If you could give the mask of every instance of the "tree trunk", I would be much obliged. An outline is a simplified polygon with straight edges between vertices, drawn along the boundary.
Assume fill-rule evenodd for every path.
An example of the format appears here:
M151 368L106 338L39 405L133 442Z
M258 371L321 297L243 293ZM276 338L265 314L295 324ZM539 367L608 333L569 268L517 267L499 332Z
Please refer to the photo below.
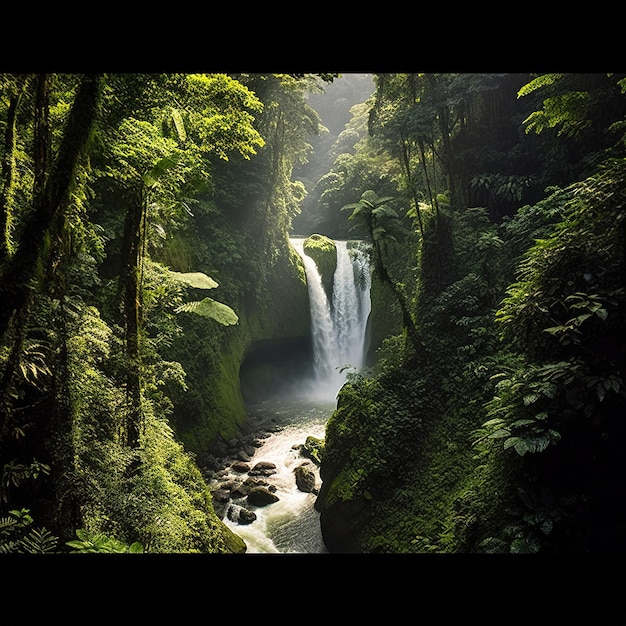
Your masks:
M375 239L373 234L374 226L372 216L370 215L366 217L366 222L369 233L373 243L373 247L375 255L375 267L379 277L382 281L390 287L395 296L402 311L403 322L412 345L417 353L423 353L423 347L408 304L404 295L399 287L389 274L383 262L383 257L379 242Z
M124 437L129 447L138 447L142 420L141 381L141 366L142 296L141 274L142 270L144 230L145 200L143 192L140 191L132 195L126 215L123 240L121 281L127 357L128 361L126 378L127 386L126 392L129 411Z
M37 198L44 192L46 180L49 170L49 147L51 134L49 124L49 87L50 77L46 74L38 75L36 103L35 107L34 178L33 197Z
M21 94L15 92L11 97L7 113L4 147L4 157L2 163L2 189L0 196L0 268L6 263L11 254L12 249L11 240L11 235L13 216L13 202L14 186L17 109Z
M54 220L63 210L66 204L68 195L74 181L74 173L79 159L89 140L97 114L101 80L99 75L89 74L83 78L73 104L59 151L43 191L33 202L33 209L24 229L20 244L12 258L0 270L0 299L3 305L0 309L0 337L5 335L15 314L20 312L24 306L31 290L30 282L35 274L37 264L40 260L46 235Z

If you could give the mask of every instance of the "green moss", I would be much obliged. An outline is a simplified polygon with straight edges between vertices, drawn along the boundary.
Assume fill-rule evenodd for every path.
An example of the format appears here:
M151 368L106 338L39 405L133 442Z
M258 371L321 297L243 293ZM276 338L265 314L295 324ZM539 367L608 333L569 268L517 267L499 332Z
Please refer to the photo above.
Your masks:
M366 365L376 364L377 358L377 352L382 346L386 338L400 334L403 328L402 323L402 313L394 294L389 286L373 275L370 289L371 311L368 323L368 351L366 357Z
M241 388L240 372L242 364L257 342L283 341L286 337L307 340L310 330L310 317L307 286L302 261L296 251L285 245L285 253L277 259L265 282L240 299L239 303L226 302L237 312L239 323L234 326L224 327L211 320L188 313L180 314L183 333L169 352L168 357L181 363L186 373L187 391L172 390L171 395L174 406L172 421L178 435L188 449L199 456L209 453L218 438L229 439L238 434L240 426L247 420L247 410ZM271 364L265 364L258 372L270 377L281 374L271 371Z
M317 234L313 234L303 241L303 249L305 254L315 261L322 280L322 283L328 297L331 298L332 294L334 275L337 265L337 253L336 246L333 240L323 235Z

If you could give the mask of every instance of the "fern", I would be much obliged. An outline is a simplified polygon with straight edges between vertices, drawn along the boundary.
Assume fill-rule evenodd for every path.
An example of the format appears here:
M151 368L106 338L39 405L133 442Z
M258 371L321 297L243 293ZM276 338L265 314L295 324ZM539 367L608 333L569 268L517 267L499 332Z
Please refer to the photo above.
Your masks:
M24 380L29 384L39 389L43 388L42 386L45 379L50 377L52 374L46 362L46 346L39 342L29 340L24 341L23 353L20 355L20 359L18 364L19 370Z
M537 77L525 85L521 87L517 94L518 98L526 96L533 92L546 87L552 85L563 77L563 74L553 73L548 74L544 74Z
M23 553L35 554L52 553L56 551L58 543L58 538L44 528L36 529L29 530L31 531L19 541L18 552Z
M0 518L0 554L19 553L39 554L56 552L58 543L58 537L54 536L46 528L31 528L33 520L28 509L11 510L8 517Z

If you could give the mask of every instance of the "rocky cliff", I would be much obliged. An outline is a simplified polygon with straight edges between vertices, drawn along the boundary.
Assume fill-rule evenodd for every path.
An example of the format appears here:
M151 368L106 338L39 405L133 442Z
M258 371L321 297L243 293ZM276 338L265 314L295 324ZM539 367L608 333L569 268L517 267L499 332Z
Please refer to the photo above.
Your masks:
M246 400L255 398L259 392L278 387L289 380L289 376L304 368L310 360L310 317L307 286L304 269L298 253L286 245L284 252L276 259L262 287L251 286L237 303L229 303L240 319L236 326L221 327L212 321L188 315L182 321L184 331L172 352L172 357L181 362L186 372L188 389L183 393L174 391L172 398L174 405L172 422L179 437L187 449L198 456L200 463L217 443L238 435L247 417Z

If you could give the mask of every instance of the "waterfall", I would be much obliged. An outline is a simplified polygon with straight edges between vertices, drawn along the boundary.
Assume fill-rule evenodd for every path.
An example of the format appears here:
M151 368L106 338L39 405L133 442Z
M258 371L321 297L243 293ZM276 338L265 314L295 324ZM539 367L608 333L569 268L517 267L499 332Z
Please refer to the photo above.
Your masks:
M320 397L334 397L346 379L346 368L362 369L364 362L364 357L366 346L366 325L371 308L370 295L370 272L368 255L362 244L355 244L349 248L346 241L336 241L337 257L337 265L334 276L331 302L327 297L318 269L313 259L303 252L303 239L291 238L290 243L300 255L305 266L310 302L314 367L314 391Z
M297 487L294 472L296 467L309 461L298 450L310 435L321 440L325 435L325 426L336 405L336 395L346 378L346 371L341 371L344 366L360 369L364 363L366 326L371 307L369 254L365 246L357 242L349 245L344 241L337 241L337 266L333 279L332 298L328 298L315 262L303 252L303 238L291 238L291 244L301 257L305 267L310 303L313 352L313 380L295 392L267 399L250 408L253 415L271 415L277 429L255 450L249 462L250 469L262 461L272 463L276 469L267 479L278 501L265 506L252 506L245 495L231 497L227 514L223 518L224 523L245 541L248 553L327 553L321 533L319 514L314 507L317 490L305 493ZM215 481L217 486L243 483L245 475L231 469ZM255 513L252 523L236 521L241 507ZM311 462L318 486L320 482L319 469Z

